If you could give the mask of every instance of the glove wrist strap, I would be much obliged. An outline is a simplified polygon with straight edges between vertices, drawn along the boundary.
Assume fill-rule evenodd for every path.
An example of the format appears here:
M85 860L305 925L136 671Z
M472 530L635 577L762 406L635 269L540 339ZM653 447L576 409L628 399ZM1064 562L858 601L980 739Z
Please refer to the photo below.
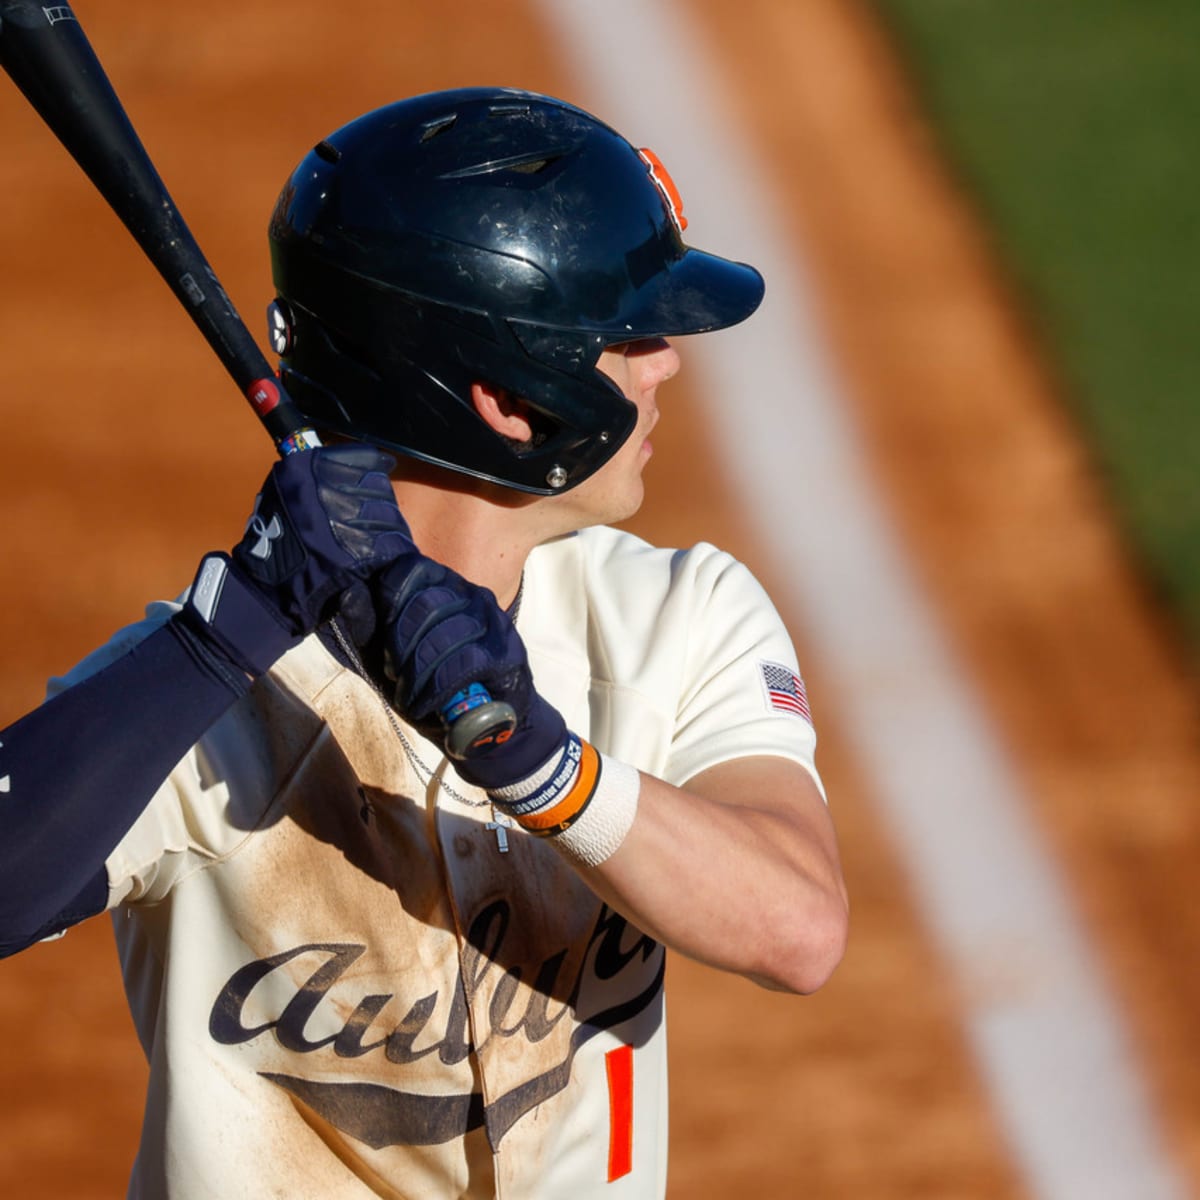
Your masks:
M256 677L264 673L286 652L301 641L269 605L255 587L245 580L226 554L212 553L202 560L185 605L184 610L193 628L249 675Z

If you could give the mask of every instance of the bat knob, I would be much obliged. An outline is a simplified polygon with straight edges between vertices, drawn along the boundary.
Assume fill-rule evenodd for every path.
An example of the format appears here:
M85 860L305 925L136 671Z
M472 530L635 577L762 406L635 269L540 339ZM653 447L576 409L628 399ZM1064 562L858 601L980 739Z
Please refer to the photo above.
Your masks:
M517 720L515 710L507 703L494 700L482 685L474 682L465 690L456 694L443 710L442 715L447 724L445 747L448 756L457 761L463 761L485 747L501 744L509 739L516 728Z

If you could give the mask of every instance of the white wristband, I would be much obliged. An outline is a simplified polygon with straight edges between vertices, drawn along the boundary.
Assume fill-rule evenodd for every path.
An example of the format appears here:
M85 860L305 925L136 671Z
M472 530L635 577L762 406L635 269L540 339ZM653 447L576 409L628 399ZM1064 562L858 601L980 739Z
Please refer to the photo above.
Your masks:
M640 790L640 774L635 768L597 751L588 743L571 734L562 755L550 761L531 777L515 785L490 792L493 801L517 821L520 826L534 835L550 838L563 855L577 865L598 866L620 846L634 822Z
M609 756L600 755L601 767L592 800L576 820L552 840L562 854L577 865L598 866L611 856L623 842L635 819L640 791L640 775L637 769Z

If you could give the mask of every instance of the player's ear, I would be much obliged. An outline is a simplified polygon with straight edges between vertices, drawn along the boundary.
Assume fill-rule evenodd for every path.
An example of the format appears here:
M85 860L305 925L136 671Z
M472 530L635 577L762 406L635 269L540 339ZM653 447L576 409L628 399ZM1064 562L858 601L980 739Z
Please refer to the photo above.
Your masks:
M533 428L528 416L528 408L523 400L504 389L476 381L471 388L471 399L476 412L488 426L506 438L518 443L527 443L532 436Z

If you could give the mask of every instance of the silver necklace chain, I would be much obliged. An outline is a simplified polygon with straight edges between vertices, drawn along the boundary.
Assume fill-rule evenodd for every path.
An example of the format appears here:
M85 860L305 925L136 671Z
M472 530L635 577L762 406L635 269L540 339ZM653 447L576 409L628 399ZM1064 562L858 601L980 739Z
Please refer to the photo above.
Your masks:
M389 724L397 737L408 759L422 786L426 786L435 778L436 772L424 763L405 734L394 710L378 683L368 673L355 648L346 636L334 617L329 623L336 640L358 676L366 682L378 699ZM472 807L483 807L491 802L487 800L471 800L448 783L443 776L437 775L437 783L455 800Z
M491 804L491 800L472 800L446 782L445 778L426 765L404 733L395 711L382 689L366 669L356 649L347 637L335 616L329 622L335 640L359 677L369 686L378 699L389 724L397 737L412 767L424 787L436 777L438 785L454 799L470 807L485 807ZM522 573L516 596L508 611L509 618L515 623L519 613L523 596L524 578Z

